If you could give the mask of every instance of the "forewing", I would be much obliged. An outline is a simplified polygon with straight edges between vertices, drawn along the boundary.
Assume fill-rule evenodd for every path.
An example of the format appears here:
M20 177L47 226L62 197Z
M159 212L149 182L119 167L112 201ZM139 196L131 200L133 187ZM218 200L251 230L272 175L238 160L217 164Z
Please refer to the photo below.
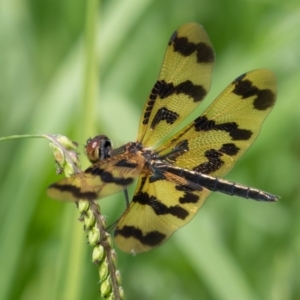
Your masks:
M172 36L169 42L165 55L159 77L153 88L147 101L142 115L140 121L139 131L137 141L141 142L145 147L152 146L156 144L160 141L188 115L199 105L209 90L211 83L211 77L214 61L214 54L213 47L206 32L201 25L194 23L188 23L179 28Z
M214 176L223 176L231 169L237 160L249 147L253 143L260 131L262 124L274 105L276 98L276 79L273 73L269 70L259 69L240 76L229 85L223 92L209 107L204 113L171 139L164 145L157 149L160 155L167 155L167 160L177 166L207 174Z
M206 189L199 186L191 185L184 179L169 173L165 172L162 179L154 181L147 175L142 175L139 180L134 196L129 208L125 212L118 223L115 232L115 241L119 248L126 252L136 253L148 251L164 243L175 231L189 222L197 212L210 192Z
M123 190L124 188L133 183L133 182L139 175L144 165L144 159L142 156L134 154L124 154L103 160L93 165L81 173L76 174L71 177L63 179L49 186L47 192L49 197L59 200L66 201L91 200L95 200Z

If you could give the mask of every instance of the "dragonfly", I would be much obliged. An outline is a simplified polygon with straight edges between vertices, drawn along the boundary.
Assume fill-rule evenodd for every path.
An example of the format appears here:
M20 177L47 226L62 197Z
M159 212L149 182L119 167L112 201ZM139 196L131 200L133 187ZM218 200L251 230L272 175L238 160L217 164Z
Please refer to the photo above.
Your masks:
M276 102L276 78L272 71L265 69L260 69L248 72L236 78L228 86L201 115L184 127L176 132L176 128L194 111L206 96L210 88L215 56L212 44L204 28L196 23L189 23L180 27L174 32L169 40L159 76L150 93L140 119L137 139L114 150L108 136L100 135L88 140L85 150L92 164L85 171L63 179L49 186L48 195L56 200L75 201L81 200L94 201L114 193L123 191L137 180L136 188L130 204L117 222L114 234L117 246L125 252L138 253L150 250L162 244L177 230L188 223L196 214L212 191L258 201L275 202L279 197L267 192L220 178L228 172L256 139L263 123Z

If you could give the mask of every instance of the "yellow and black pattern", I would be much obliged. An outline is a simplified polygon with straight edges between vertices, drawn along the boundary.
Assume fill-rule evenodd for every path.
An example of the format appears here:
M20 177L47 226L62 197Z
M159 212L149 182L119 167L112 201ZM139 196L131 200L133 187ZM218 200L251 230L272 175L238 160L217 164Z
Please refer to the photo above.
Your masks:
M164 242L179 228L189 222L200 208L211 191L219 191L227 194L254 199L258 201L276 201L277 197L271 194L255 189L207 176L201 176L201 174L208 174L212 176L223 176L232 168L234 164L253 142L257 136L264 120L274 105L276 98L276 78L270 70L254 70L235 79L208 108L205 112L162 146L154 151L171 165L175 165L178 167L167 166L162 168L155 166L156 172L161 171L161 177L155 175L159 180L151 182L151 176L139 182L129 209L122 217L118 223L116 233L116 242L122 250L136 252L146 251ZM190 190L190 198L196 202L190 202L187 209L180 201L183 190ZM185 179L181 184L174 184L174 177ZM163 210L158 204L163 203ZM167 212L162 215L161 211Z
M86 169L86 170L71 177L65 178L49 186L47 192L50 197L58 200L65 201L92 200L99 199L114 193L122 191L126 187L131 184L136 180L145 164L145 160L143 156L129 153L126 153L100 161Z
M145 105L144 111L141 117L138 137L137 141L142 143L144 147L152 147L158 143L199 105L209 91L211 83L211 75L214 63L214 51L208 36L201 25L194 23L189 23L179 28L172 36L168 45L159 77L153 88Z
M189 222L201 207L211 191L224 193L258 201L275 202L279 197L267 192L218 178L225 175L256 139L263 123L276 101L276 78L272 72L264 69L248 72L235 79L201 115L171 138L167 136L178 125L201 103L210 88L214 57L213 48L203 27L193 22L179 28L172 36L169 42L159 77L150 94L141 117L137 142L131 142L114 150L109 139L103 135L90 139L85 149L88 157L93 165L84 172L54 183L48 189L49 196L58 200L77 201L81 199L92 201L122 190L138 178L138 183L131 203L118 222L115 231L115 239L118 246L126 252L137 253L147 251L165 242L175 231Z
M147 251L158 246L164 242L178 229L190 221L197 212L204 202L205 198L209 195L210 191L198 185L191 185L183 178L168 172L162 172L162 178L153 181L150 176L146 176L140 177L135 194L130 205L118 223L115 232L115 241L119 248L126 252L137 253Z
M161 155L166 155L178 148L183 149L170 155L169 159L171 163L184 168L215 176L223 176L232 168L234 164L255 140L265 119L271 110L275 103L276 97L276 79L273 73L268 70L262 69L249 72L239 77L231 83L207 109L201 116L196 119L175 136L162 146L155 150Z

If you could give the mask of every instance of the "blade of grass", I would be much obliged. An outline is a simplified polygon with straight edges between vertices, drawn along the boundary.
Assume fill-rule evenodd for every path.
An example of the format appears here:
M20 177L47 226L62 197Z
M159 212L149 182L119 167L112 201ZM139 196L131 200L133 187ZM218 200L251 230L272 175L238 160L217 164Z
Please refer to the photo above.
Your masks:
M95 102L97 95L97 83L98 66L95 48L96 24L99 16L100 0L91 0L86 2L86 28L85 32L84 63L84 82L81 109L80 125L77 126L77 131L78 140L84 140L94 132L95 122ZM60 275L61 281L60 288L57 289L57 295L56 299L82 299L82 295L83 289L82 280L85 258L85 254L88 250L83 232L79 235L76 229L78 221L78 212L73 210L68 209L65 213L65 232L69 232L68 237L64 244L63 251L63 259L60 265Z

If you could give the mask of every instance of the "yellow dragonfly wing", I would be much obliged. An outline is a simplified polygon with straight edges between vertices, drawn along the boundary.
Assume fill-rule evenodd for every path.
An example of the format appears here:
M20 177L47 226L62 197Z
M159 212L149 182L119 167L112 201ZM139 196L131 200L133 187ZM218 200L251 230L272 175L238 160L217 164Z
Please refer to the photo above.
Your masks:
M92 200L99 199L114 193L122 191L126 187L134 182L138 177L145 163L144 158L140 155L127 153L102 160L86 169L85 171L63 179L49 186L47 192L48 196L55 199L65 201Z
M162 140L173 129L193 111L201 102L206 95L210 88L211 82L211 76L214 63L214 53L212 45L207 34L201 25L194 23L188 23L179 28L172 36L169 42L165 55L159 77L152 90L146 104L140 120L138 137L137 141L142 143L144 147L154 146Z
M221 176L228 172L235 162L247 149L253 142L257 136L264 120L274 105L276 98L276 80L274 74L267 70L256 70L243 75L234 80L202 115L159 148L157 150L160 156L169 163L182 168L214 176ZM123 251L136 253L147 251L165 242L175 231L189 222L195 215L210 193L207 189L189 182L187 178L165 172L157 180L153 180L151 176L145 175L140 178L132 201L129 208L120 219L117 226L115 235L117 244ZM192 173L190 177L196 177Z
M175 231L187 223L192 219L204 202L205 198L209 195L210 191L199 186L191 185L184 178L165 172L165 179L151 182L151 177L147 175L141 176L137 185L135 194L129 206L117 224L115 231L115 242L120 249L126 252L135 253L145 252L164 243Z
M262 125L265 119L270 112L274 105L276 100L276 80L275 76L271 71L264 69L259 69L240 76L230 84L210 106L206 110L201 116L197 118L167 142L156 150L160 156L167 155L167 159L174 165L214 176L223 176L232 168L234 164L245 152L258 136Z

